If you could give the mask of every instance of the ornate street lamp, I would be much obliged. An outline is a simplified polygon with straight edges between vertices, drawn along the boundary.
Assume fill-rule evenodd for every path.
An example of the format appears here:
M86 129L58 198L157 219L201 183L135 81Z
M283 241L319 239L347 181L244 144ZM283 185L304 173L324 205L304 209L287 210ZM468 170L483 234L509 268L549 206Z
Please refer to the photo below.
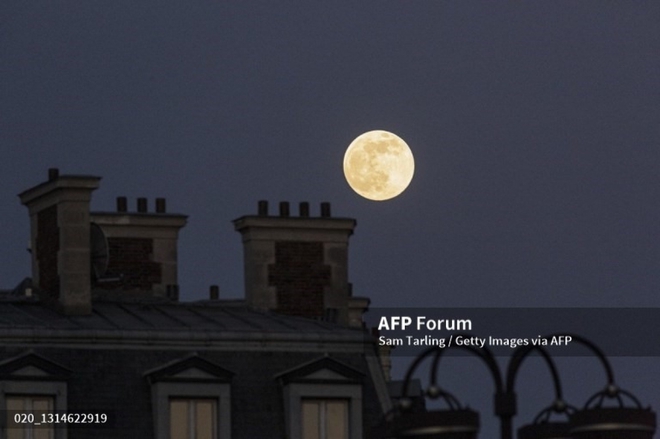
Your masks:
M604 353L597 346L583 338L577 337L573 339L590 349L599 359L606 371L608 382L604 390L598 392L586 402L583 409L570 414L570 437L576 439L652 439L656 428L656 415L648 408L643 408L639 400L631 393L621 389L616 386L612 369ZM615 402L616 406L607 406L605 402ZM626 398L633 406L626 406Z
M476 439L479 428L479 413L462 406L454 396L435 388L428 388L427 393L434 399L442 399L449 408L445 410L439 410L419 412L410 412L411 402L407 397L403 399L401 404L386 416L386 422L373 431L372 437L376 439L394 439L402 437L413 439L433 439L437 438L448 439Z
M455 397L442 389L437 383L437 373L440 361L446 351L451 348L466 350L480 358L488 368L495 383L495 413L500 419L500 439L513 439L512 419L517 413L515 388L515 379L524 360L533 352L540 354L549 368L553 380L555 400L535 418L534 422L519 429L517 439L652 439L656 426L656 416L649 408L644 409L634 396L616 386L611 366L602 351L591 342L579 336L570 334L572 340L590 349L604 366L608 381L605 389L589 399L581 411L564 402L559 376L555 364L547 350L540 346L522 346L514 351L507 368L506 379L502 376L498 363L488 347L478 348L471 346L453 346L443 349L436 346L425 350L413 361L406 374L403 386L403 396L395 410L389 414L376 438L399 439L472 439L478 436L479 414L462 406ZM425 393L428 398L441 400L449 407L444 410L434 410L418 413L411 412L412 401L408 398L408 388L414 373L421 363L431 357L430 384ZM615 402L616 406L606 406L605 402ZM632 401L633 406L626 405L624 399ZM562 421L552 420L560 416Z
M644 409L638 399L628 392L619 389L612 384L602 391L597 393L585 404L585 408L571 415L570 421L571 425L571 438L580 439L608 439L612 438L641 439L651 439L656 429L656 416L649 408ZM608 400L616 401L617 407L603 405ZM625 405L624 396L635 406L631 407Z
M414 413L394 419L388 432L388 438L395 438L404 437L408 439L476 439L479 427L479 417L478 413L466 408L461 409L437 410L428 412Z

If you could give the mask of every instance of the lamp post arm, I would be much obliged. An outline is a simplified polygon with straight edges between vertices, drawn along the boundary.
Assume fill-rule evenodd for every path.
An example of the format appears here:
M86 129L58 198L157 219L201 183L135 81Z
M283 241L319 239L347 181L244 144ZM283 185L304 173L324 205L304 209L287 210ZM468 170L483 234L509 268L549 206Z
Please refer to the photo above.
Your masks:
M402 392L402 398L407 398L408 396L409 383L415 371L419 365L426 357L430 355L435 351L441 351L440 347L434 346L427 349L420 354L414 361L408 369L404 379L404 382Z
M554 386L556 402L563 401L562 389L559 375L555 364L548 352L540 346L522 346L515 351L510 361L507 369L506 386L506 393L511 394L515 392L515 381L518 372L523 362L532 351L538 351L544 359L550 370Z
M492 352L488 347L478 348L472 346L458 345L453 345L445 349L439 349L436 353L431 368L431 385L437 387L437 372L440 360L446 350L454 348L465 350L478 356L487 366L495 383L495 395L494 399L495 409L495 415L500 418L500 435L501 439L513 439L513 432L512 419L516 412L516 397L514 393L509 393L505 392L500 368ZM465 336L463 333L456 336Z
M458 346L454 345L444 349L439 349L434 357L431 369L431 385L437 386L437 373L439 362L445 351L451 349L459 349L466 350L476 355L484 361L488 368L494 381L496 392L501 393L503 389L503 382L500 369L498 364L490 349L484 346L483 348L476 348L472 346L466 346L462 345ZM458 336L462 336L460 333Z
M607 358L602 350L590 341L581 336L574 334L554 334L547 337L548 338L555 336L568 336L572 337L571 341L576 341L588 348L597 356L604 368L607 376L608 385L614 385L615 383L614 375L613 370Z

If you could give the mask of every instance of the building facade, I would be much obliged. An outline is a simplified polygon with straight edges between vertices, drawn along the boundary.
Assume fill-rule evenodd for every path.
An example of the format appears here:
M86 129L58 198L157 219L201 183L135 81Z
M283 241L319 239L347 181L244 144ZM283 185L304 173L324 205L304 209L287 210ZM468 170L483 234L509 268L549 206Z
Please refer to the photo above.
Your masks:
M30 216L32 274L13 290L0 293L0 429L0 438L16 439L151 438L158 439L265 438L300 439L362 439L391 407L385 376L373 338L364 330L361 317L368 307L369 299L353 297L348 279L348 240L356 225L353 219L331 217L329 204L322 203L320 216L311 217L307 203L301 203L298 216L290 215L288 203L280 203L278 215L269 215L267 203L260 201L257 215L240 217L233 222L244 243L245 300L220 300L217 288L211 287L208 301L180 302L177 281L177 243L179 230L186 225L186 216L167 213L164 199L157 199L155 212L148 212L146 199L138 199L138 211L129 213L125 197L118 198L116 212L90 212L90 199L101 178L91 176L63 175L52 169L48 180L19 194Z

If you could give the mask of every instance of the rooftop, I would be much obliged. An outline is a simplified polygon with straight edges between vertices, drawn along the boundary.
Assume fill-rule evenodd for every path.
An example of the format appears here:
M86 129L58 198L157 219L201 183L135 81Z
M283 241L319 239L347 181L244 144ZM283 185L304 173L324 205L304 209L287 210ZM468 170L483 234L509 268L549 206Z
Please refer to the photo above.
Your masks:
M364 349L364 344L368 337L363 331L321 320L282 315L267 311L257 311L249 308L241 300L219 301L177 302L162 298L151 298L147 300L115 301L94 301L91 315L78 316L62 314L42 304L35 298L16 295L5 291L0 297L0 333L5 343L35 341L72 344L109 343L142 345L185 344L193 345L214 343L219 349L228 348L246 350L261 349L267 341L271 350L290 348L291 343L315 344L326 349L334 344L346 350L347 345L355 345L355 349Z

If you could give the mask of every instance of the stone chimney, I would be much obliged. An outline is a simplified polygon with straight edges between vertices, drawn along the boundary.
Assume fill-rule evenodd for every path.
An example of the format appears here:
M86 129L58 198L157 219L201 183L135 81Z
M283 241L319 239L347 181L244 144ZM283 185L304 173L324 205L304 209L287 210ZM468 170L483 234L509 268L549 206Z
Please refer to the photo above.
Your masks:
M23 192L19 196L22 204L26 205L29 211L31 227L32 276L34 285L41 291L42 299L67 314L82 315L91 313L90 233L90 215L89 210L91 194L99 185L100 177L75 175L59 175L59 171L54 168L49 170L49 177L47 181Z
M91 192L99 187L100 177L75 175L60 175L58 169L49 169L49 180L19 194L21 202L28 207L31 223L32 278L34 286L39 290L41 299L65 314L83 315L92 313L92 298L122 299L126 294L134 296L136 292L146 295L167 297L174 301L178 300L177 259L178 231L185 225L187 216L166 213L166 202L163 197L155 199L155 212L149 212L147 198L137 198L137 212L128 212L126 197L117 198L117 212L90 212Z
M179 230L186 224L187 216L179 214L170 214L166 212L166 199L160 198L155 199L155 211L149 212L147 198L136 198L136 212L129 212L126 197L117 197L117 212L91 212L90 217L91 221L100 227L107 239L108 253L108 262L104 277L96 283L95 288L101 290L119 290L145 293L155 296L168 297L173 300L178 300L178 273L177 254Z
M330 217L330 203L322 203L320 216L311 218L308 203L300 203L298 216L292 216L288 201L279 204L279 216L269 216L267 201L259 201L258 216L244 216L233 221L236 230L241 233L244 246L244 267L246 298L248 304L257 309L272 310L283 314L331 320L344 325L349 325L350 285L348 281L348 241L356 225L355 219Z

